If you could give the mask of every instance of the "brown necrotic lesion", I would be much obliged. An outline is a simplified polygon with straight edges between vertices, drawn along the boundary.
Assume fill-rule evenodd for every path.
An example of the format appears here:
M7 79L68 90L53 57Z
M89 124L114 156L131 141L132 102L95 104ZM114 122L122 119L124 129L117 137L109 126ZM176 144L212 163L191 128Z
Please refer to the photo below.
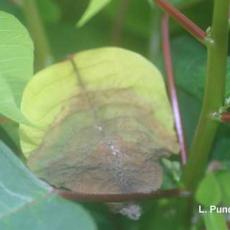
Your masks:
M126 88L113 89L89 91L82 81L78 83L83 87L77 94L72 96L65 104L53 123L47 131L39 148L32 153L28 161L28 165L39 176L57 187L64 187L75 192L83 193L102 194L112 194L147 193L157 190L160 186L162 182L162 172L158 161L160 157L168 155L169 151L167 147L167 134L154 118L154 112L143 99L135 94L132 87Z

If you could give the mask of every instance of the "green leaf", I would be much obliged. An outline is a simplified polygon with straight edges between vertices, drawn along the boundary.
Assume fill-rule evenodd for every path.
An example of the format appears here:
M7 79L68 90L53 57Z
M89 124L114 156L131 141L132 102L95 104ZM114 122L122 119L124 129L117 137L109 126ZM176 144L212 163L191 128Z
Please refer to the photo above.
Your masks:
M6 145L10 147L10 149L17 153L21 153L20 143L18 131L19 125L18 123L11 121L7 121L2 124L1 123L0 130L0 140L2 140Z
M77 25L79 27L83 26L86 23L102 9L109 3L112 1L110 0L90 0L90 2L85 12L78 22Z
M183 120L183 125L185 132L185 138L188 145L188 150L192 143L192 142L199 117L201 108L201 101L191 95L184 90L178 87L177 89L177 93L179 100L180 109L182 114Z
M216 229L224 230L228 230L228 229L225 218L223 214L213 213L207 213L205 214L204 215L205 225L207 229L208 230L218 230Z
M151 230L155 229L164 230L179 230L183 229L181 226L181 220L180 207L179 209L181 200L177 199L158 199L160 200L155 200L155 202L150 200L147 200L145 206L149 206L143 217L139 223L138 229ZM176 215L173 213L177 213Z
M230 186L229 182L230 180L230 172L228 171L220 171L222 172L218 172L216 176L217 176L217 178L221 191L221 201L226 205L230 205Z
M13 93L9 85L4 78L0 75L0 98L1 96L0 105L0 110L1 114L11 119L22 123L26 122L26 120L24 116L22 114L20 110L16 104L13 94Z
M61 183L71 190L81 192L108 193L121 192L116 180L112 186L100 186L105 179L113 183L114 178L112 175L117 173L117 165L123 164L127 167L121 167L118 177L128 177L131 185L121 191L124 192L150 191L159 188L162 178L162 174L158 159L171 153L177 153L178 145L173 123L173 118L163 79L159 71L154 65L138 54L124 49L116 48L102 48L85 51L74 55L72 59L52 66L40 72L30 81L24 93L22 103L22 111L33 126L20 125L21 143L23 151L28 158L28 164L40 177L45 178L52 184L57 186ZM107 140L111 140L112 145L129 155L130 159L118 154L108 154L115 149L107 146ZM80 182L87 168L90 168L89 173L100 174L99 179L91 180L91 176ZM122 159L114 165L113 156ZM84 189L93 185L93 189ZM109 173L104 174L108 169ZM111 157L107 158L103 154ZM53 173L48 173L49 169ZM68 176L63 177L63 173ZM81 186L76 185L81 182Z
M56 229L54 230L63 229L83 229L92 230L96 229L94 222L85 210L79 205L63 199L59 197L53 192L51 187L45 183L37 179L15 156L1 141L0 146L0 166L1 170L0 179L0 229L7 229L16 230L20 227L21 229L28 230L33 229L33 230Z
M1 84L0 93L0 113L9 118L17 122L25 122L24 118L20 111L19 106L22 93L25 85L32 75L33 67L33 45L28 33L22 24L13 16L7 13L0 11L0 86Z
M172 44L173 58L177 86L178 86L186 92L190 94L197 99L202 100L204 92L204 87L206 56L206 51L204 47L198 42L192 38L188 36L180 36L173 40Z
M212 173L208 173L201 182L196 193L196 198L197 202L205 206L216 205L220 203L221 199L221 192L220 187L216 178L214 174Z
M180 36L173 40L172 46L173 48L173 57L175 69L175 74L177 82L177 85L187 92L195 97L200 100L202 100L204 93L205 78L206 70L206 51L204 47L194 39L187 36ZM228 61L228 65L226 81L226 97L230 95L230 58Z

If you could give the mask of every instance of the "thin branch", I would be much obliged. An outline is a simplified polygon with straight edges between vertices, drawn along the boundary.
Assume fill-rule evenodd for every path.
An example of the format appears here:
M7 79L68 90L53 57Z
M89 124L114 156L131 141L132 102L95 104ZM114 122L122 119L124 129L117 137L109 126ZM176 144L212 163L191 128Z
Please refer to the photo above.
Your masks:
M141 200L152 198L152 199L167 198L174 198L176 197L181 198L185 198L190 196L190 193L187 191L178 189L164 190L155 191L150 193L141 193L121 194L91 194L79 193L57 189L53 190L59 195L64 198L66 199L79 201L96 202L123 202Z
M162 27L163 47L163 51L165 67L166 72L167 76L168 86L168 90L170 95L172 107L174 115L175 124L177 132L180 149L181 159L182 165L186 164L187 160L187 151L184 134L181 115L176 90L172 60L170 47L169 34L169 25L168 27L169 22L169 18L167 14L165 14L162 19Z
M159 6L173 18L186 30L203 43L205 42L206 36L207 35L205 31L204 31L197 25L171 4L164 0L155 0L156 4Z

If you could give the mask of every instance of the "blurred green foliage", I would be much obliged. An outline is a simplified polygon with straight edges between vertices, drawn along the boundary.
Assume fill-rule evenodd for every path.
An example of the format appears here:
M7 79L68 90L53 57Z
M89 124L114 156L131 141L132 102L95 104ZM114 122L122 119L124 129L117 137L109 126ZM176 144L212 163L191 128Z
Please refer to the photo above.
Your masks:
M134 0L130 1L123 14L121 14L122 5L123 0L114 0L93 17L86 25L80 28L76 28L76 23L82 16L88 4L88 1L80 0L37 0L38 7L55 62L63 60L70 54L87 49L105 46L120 46L142 54L156 63L159 67L164 72L162 57L160 28L159 24L162 11L149 1ZM171 20L170 25L172 52L177 88L187 142L190 147L198 119L202 104L202 98L204 93L206 54L205 48L184 31L178 24ZM176 217L180 207L178 199L173 200L161 199L160 200L146 201L142 202L144 213L140 220L135 222L119 215L111 213L105 205L101 204L83 204L93 217L99 230L109 229L142 230L154 229L165 230L175 230L180 229L180 219ZM228 205L230 191L229 187L230 153L230 129L229 125L222 125L219 129L211 155L210 160L219 160L225 167L226 171L215 174L211 181L207 176L201 184L198 201L207 203L214 199L219 201L219 192L215 192L211 197L204 195L210 192L210 189L216 188L221 191L221 200ZM176 4L187 15L205 30L211 24L212 6L212 1L206 0L176 0L171 2ZM0 137L8 145L12 147L15 151L19 151L18 140L17 125L13 123L0 125ZM204 221L209 229L224 229L223 220L223 216L216 216L206 215L203 222L201 216L197 216L197 224L193 226L193 230L204 229ZM25 26L27 23L20 6L20 1L0 0L0 9L15 15ZM230 70L228 70L227 93L228 97L230 93ZM168 183L172 183L172 180L167 179Z

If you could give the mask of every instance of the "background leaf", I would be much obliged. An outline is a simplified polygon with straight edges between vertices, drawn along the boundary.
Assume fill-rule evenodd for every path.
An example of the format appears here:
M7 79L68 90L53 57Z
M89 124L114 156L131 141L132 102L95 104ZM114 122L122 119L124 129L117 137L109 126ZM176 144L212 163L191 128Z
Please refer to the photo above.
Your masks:
M228 227L227 227L225 219L223 214L213 213L208 213L204 214L205 225L207 229L208 230L215 230L219 229L224 230L228 230Z
M10 118L18 122L24 122L25 120L20 112L19 105L23 89L27 81L31 78L33 69L33 45L28 33L22 24L13 16L7 13L1 11L0 14L0 79L1 88L0 91L0 114Z
M185 91L190 94L197 99L202 100L204 92L205 79L206 69L205 70L206 62L206 49L202 45L192 38L188 36L181 36L174 39L172 44L174 56L173 57L176 72L175 73L177 81L177 85ZM228 68L226 77L227 81L226 86L226 97L230 95L230 59L229 61Z
M230 177L230 172L228 171L222 171L218 172L216 176L221 190L221 200L224 205L230 205L230 183L229 185Z
M207 207L211 205L216 205L220 203L221 199L221 192L220 187L216 178L214 174L212 173L208 173L200 183L200 184L196 193L196 198L197 202ZM210 189L211 188L213 189Z
M0 146L0 166L1 170L0 179L0 229L5 230L7 229L16 230L20 227L21 229L28 230L32 229L37 230L52 229L50 230L67 229L80 229L95 230L96 227L93 221L87 212L79 205L63 199L59 197L53 192L51 187L38 179L23 165L5 145L1 141Z
M96 14L108 4L111 0L90 0L90 2L85 12L79 21L78 20L77 26L80 27L82 26L88 21Z
M26 122L26 120L24 116L22 114L20 110L16 104L15 99L13 95L13 93L9 85L4 78L0 76L0 96L1 94L0 108L1 114L11 119L22 123Z

